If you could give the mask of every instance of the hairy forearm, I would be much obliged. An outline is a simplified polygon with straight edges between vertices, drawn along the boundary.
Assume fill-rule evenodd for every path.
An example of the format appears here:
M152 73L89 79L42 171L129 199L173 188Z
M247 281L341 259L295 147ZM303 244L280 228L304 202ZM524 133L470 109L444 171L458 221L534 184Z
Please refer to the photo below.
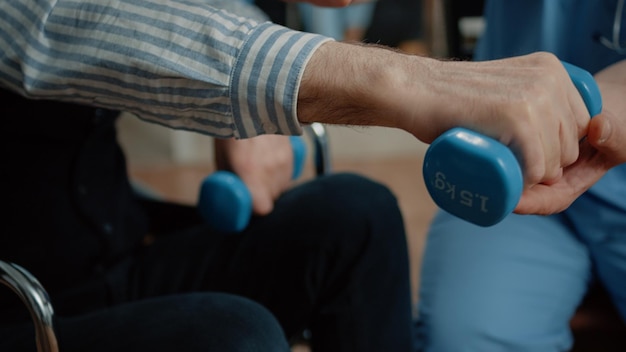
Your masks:
M373 125L408 129L405 120L392 112L398 108L394 103L410 88L404 86L409 76L426 75L427 67L425 63L436 60L424 58L420 61L415 57L398 53L392 49L380 46L330 42L321 46L312 57L305 70L298 95L298 118L302 123L319 122L331 124L360 125ZM408 75L407 69L416 71L414 75ZM419 106L416 101L415 108ZM411 84L421 83L417 81Z
M471 128L499 139L507 145L514 144L528 128L519 125L526 123L537 124L539 111L561 115L566 119L556 101L569 95L572 101L577 99L576 118L581 121L589 118L583 103L560 62L552 54L542 53L502 60L479 62L465 62L447 61L412 55L406 55L391 49L378 46L330 42L322 45L314 54L305 69L298 96L297 117L303 124L315 121L334 124L374 125L400 128L408 131L427 144L446 130L458 126ZM556 99L552 102L545 98L551 96ZM570 103L562 104L568 110ZM510 134L502 132L509 130Z
M589 116L582 99L560 61L550 53L538 53L509 59L478 62L445 61L401 53L385 48L336 42L328 42L319 47L306 66L298 95L297 117L302 124L317 121L331 124L372 125L399 128L407 131L423 142L429 143L448 129L455 127L465 127L495 138L516 151L523 161L527 185L558 177L561 166L572 164L578 154L578 141L586 132Z

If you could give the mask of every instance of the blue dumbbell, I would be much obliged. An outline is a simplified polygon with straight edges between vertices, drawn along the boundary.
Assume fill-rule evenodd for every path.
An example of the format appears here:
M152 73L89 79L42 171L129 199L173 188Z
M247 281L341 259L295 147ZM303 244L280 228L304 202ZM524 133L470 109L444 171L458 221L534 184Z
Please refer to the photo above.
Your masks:
M440 208L460 218L480 226L491 226L499 222L514 210L520 199L523 189L523 177L521 167L512 151L496 140L464 128L453 128L438 137L429 147L425 155L423 173L426 186L431 197ZM584 101L591 117L600 113L602 109L602 101L599 89L590 73L576 66L563 62L566 69Z
M216 231L227 232L240 232L247 227L252 215L252 197L247 187L244 183L238 176L231 172L225 171L216 171L204 179L201 185L197 207L201 215L207 224ZM294 167L292 179L297 179L303 171L306 157L306 146L302 138L297 136L291 136L290 140L294 155Z

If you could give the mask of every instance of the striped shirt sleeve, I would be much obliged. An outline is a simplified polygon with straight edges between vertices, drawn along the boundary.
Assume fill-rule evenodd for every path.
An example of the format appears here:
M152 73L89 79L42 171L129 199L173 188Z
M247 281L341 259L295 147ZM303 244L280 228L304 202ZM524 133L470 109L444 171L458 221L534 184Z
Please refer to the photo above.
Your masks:
M186 0L0 0L0 86L36 99L51 99L98 106L132 113L143 119L178 129L191 130L218 137L247 138L262 134L301 134L301 129L297 119L296 106L299 83L306 63L317 47L330 38L296 31L268 22L259 22L212 7L207 2Z

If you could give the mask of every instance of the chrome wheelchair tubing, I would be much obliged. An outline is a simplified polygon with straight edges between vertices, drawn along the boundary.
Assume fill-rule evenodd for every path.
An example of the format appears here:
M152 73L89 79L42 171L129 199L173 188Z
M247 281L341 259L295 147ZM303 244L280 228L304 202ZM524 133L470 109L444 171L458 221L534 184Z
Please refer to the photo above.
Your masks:
M53 318L54 312L47 293L43 287L35 277L26 270L18 265L11 263L0 261L0 282L8 287L15 292L27 307L30 312L35 327L37 350L39 352L58 352L58 345L53 326Z
M306 126L305 130L312 135L313 144L315 150L314 155L314 159L316 175L321 175L331 173L331 158L329 149L328 136L326 129L323 124L317 122Z

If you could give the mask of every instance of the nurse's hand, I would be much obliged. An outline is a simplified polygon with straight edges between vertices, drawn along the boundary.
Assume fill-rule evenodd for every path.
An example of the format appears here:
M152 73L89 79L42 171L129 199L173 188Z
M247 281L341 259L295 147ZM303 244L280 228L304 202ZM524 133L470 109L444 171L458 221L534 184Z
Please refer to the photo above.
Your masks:
M591 187L611 168L620 164L626 163L626 59L606 68L595 75L603 100L603 112L592 119L589 126L587 138L581 142L579 158L575 163L564 169L562 177L556 182L552 184L538 184L524 192L515 212L524 214L528 213L549 214L564 210L578 197Z

